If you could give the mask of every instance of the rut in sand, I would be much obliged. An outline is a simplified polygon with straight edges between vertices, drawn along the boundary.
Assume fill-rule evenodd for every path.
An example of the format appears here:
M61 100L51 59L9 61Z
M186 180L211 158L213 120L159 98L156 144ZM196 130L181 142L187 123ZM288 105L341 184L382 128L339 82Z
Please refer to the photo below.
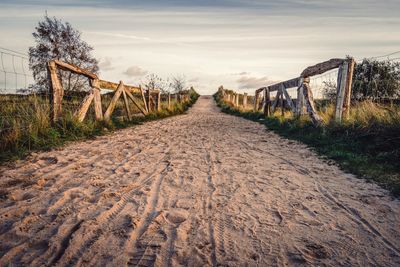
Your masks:
M67 266L71 265L94 266L246 266L324 265L333 266L400 266L400 203L385 191L341 171L334 165L319 158L303 144L284 139L266 129L263 125L221 113L210 96L202 96L187 114L151 122L88 141L71 144L59 150L39 153L13 167L1 167L0 234L0 266L7 264L40 266L47 265Z

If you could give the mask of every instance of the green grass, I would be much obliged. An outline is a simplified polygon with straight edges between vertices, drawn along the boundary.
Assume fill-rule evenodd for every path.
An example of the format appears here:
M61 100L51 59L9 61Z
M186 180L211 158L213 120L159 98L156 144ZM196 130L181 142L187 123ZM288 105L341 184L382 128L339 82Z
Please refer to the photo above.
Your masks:
M112 118L110 122L98 121L94 120L94 112L92 106L89 111L86 119L82 122L77 121L73 115L73 111L77 109L81 100L76 98L65 98L63 105L63 116L59 123L52 124L49 117L50 111L49 101L41 96L10 96L6 95L0 96L0 163L3 163L26 157L31 151L47 150L64 145L68 141L82 140L105 134L115 130L139 124L148 121L160 119L184 113L198 98L198 94L193 91L189 102L184 104L173 102L169 110L164 103L162 111L156 112L152 112L145 116L136 116L131 120L126 119L123 101L119 101ZM112 96L102 95L103 112ZM137 108L132 104L129 109L134 113L138 112Z
M400 196L400 106L379 105L371 102L363 102L353 105L349 118L340 124L334 122L334 105L330 104L319 107L319 112L325 123L319 127L314 127L307 115L297 118L287 111L282 117L280 111L267 118L262 113L245 110L237 109L222 102L216 93L215 98L223 112L242 117L265 124L267 128L287 138L300 141L311 147L322 156L336 161L341 168L369 181L373 181L392 192L395 196Z

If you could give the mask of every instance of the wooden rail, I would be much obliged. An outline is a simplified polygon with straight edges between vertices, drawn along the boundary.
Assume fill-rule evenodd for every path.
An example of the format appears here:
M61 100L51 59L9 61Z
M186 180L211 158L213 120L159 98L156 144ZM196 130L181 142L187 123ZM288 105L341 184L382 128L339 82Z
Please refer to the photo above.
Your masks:
M279 105L283 112L284 98L287 105L297 116L307 113L315 125L321 124L322 120L316 110L313 96L310 85L310 77L315 76L339 67L337 83L337 93L335 113L335 120L341 123L343 115L348 116L350 108L352 81L355 64L354 58L339 59L335 58L324 62L308 67L301 72L300 76L295 78L256 89L253 104L253 111L263 110L264 114L268 116L274 112ZM220 87L219 90L223 97L224 101L230 103L234 106L239 107L238 98L238 94L232 91L228 91ZM297 98L295 103L291 98L286 89L297 87ZM271 101L271 93L277 91L275 98ZM243 107L247 106L247 93L245 99L242 103L246 103Z
M129 99L137 107L141 114L146 115L151 111L161 111L161 101L162 95L160 90L144 90L139 86L126 85L122 81L116 83L99 79L97 75L77 66L57 60L52 60L48 62L48 74L50 82L50 94L51 118L54 122L59 120L62 115L62 103L64 94L64 90L57 73L57 69L68 71L87 77L90 83L91 89L83 100L79 108L75 113L76 118L80 121L84 120L92 102L94 103L94 111L96 120L110 120L113 112L119 99L122 94L126 114L128 119L132 119L133 115L129 107ZM189 91L186 90L176 94L167 94L168 100L168 108L171 108L171 98L175 98L180 103L189 102ZM105 112L103 114L101 91L104 89L113 90L114 94Z

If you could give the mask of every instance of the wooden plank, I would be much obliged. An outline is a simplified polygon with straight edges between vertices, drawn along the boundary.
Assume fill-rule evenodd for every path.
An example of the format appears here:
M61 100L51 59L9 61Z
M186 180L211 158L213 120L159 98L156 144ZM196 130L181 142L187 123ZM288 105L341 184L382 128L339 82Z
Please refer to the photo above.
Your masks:
M337 96L336 98L335 119L338 123L342 121L343 107L346 89L346 84L348 72L348 62L344 62L342 66L339 67L338 78Z
M114 90L114 91L118 89L119 84L117 83L112 82L103 80L99 80L99 82L100 88L105 89ZM124 87L132 93L141 93L141 88L139 87L128 85L124 85Z
M94 95L94 106L95 116L96 120L102 120L103 118L102 108L101 101L101 97L99 84L99 80L97 79L93 79L92 81L91 79L91 84Z
M292 100L285 87L282 85L281 89L286 99L286 101L288 105L291 109L294 113L295 112L295 108Z
M74 116L79 120L77 121L82 122L86 116L88 110L92 101L94 98L94 90L90 90L89 94L85 96L85 97L82 102L80 108L74 114Z
M127 115L128 119L131 120L132 118L131 113L129 107L129 105L126 92L127 91L125 87L123 91L122 90L124 102L125 106L125 108Z
M355 61L353 58L349 58L351 59L348 59L348 68L346 80L345 92L345 96L343 106L344 117L348 118L350 114L350 112L351 97L352 85L353 77L355 65Z
M332 69L337 68L345 62L345 60L343 59L335 58L324 62L308 67L305 69L303 71L300 76L303 77L308 77L316 75L321 74Z
M247 108L247 101L248 93L244 93L243 97L243 101L242 104L245 109Z
M311 88L308 82L304 80L303 85L303 91L305 99L305 103L307 108L307 111L314 125L318 126L319 125L323 122L319 115L318 115L316 110L312 93Z
M280 90L282 85L286 88L288 88L297 87L299 82L300 77L296 77L298 78L295 78L288 80L275 84L268 86L270 92L277 91L279 91Z
M282 93L280 90L278 91L277 92L276 96L271 105L271 111L272 115L274 113L278 102L280 98L280 96Z
M171 96L169 92L168 94L168 109L172 108L171 107Z
M112 113L114 111L115 107L116 104L124 89L124 86L122 81L120 81L118 88L115 93L104 115L104 119L107 121L109 121Z
M258 94L262 92L265 88L266 87L264 87L257 89L255 92L255 94Z
M80 74L92 79L98 79L97 75L79 67L78 66L63 62L58 60L54 60L54 62L59 68L63 70L67 70L73 72L77 74Z
M135 105L140 111L143 115L147 115L147 113L148 113L146 109L140 106L138 102L137 102L132 94L127 90L125 90L125 91L127 95Z
M55 122L61 117L62 111L62 101L64 93L64 90L60 81L57 74L57 69L55 61L49 61L47 66L48 74L50 82L50 100L51 114L50 116L52 121Z

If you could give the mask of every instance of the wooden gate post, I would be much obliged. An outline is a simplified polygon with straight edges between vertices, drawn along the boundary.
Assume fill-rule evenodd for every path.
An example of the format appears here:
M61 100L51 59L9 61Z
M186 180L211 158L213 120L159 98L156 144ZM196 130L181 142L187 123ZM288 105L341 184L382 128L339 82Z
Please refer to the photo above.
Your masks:
M248 93L244 93L243 98L243 103L242 104L244 109L248 108L247 107L247 101Z
M346 80L345 85L345 96L343 105L343 109L345 118L348 118L350 114L351 95L352 89L352 83L355 65L355 61L354 58L350 58L346 61L348 61L348 67Z
M296 108L296 115L299 116L304 115L305 113L305 100L303 90L303 78L300 78L299 83L297 90Z
M91 85L94 95L94 106L95 116L96 120L103 120L103 115L101 101L100 87L99 80L97 79L91 79Z
M346 90L346 84L348 73L348 68L349 64L346 60L339 68L337 82L337 94L336 99L335 118L336 122L341 122L342 120L343 109Z
M171 96L169 92L168 93L168 109L172 108L171 107Z
M51 60L53 61L49 61L47 66L48 74L50 82L50 99L51 115L51 119L54 123L55 122L61 117L62 111L62 101L64 93L64 90L60 81L57 74L57 69L55 61Z

